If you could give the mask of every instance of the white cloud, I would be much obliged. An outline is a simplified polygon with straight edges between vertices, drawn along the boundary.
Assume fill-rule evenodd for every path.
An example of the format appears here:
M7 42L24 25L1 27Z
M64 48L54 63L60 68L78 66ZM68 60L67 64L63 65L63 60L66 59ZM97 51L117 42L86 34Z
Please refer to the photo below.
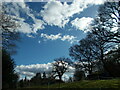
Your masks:
M36 73L39 73L39 72L42 73L45 72L46 74L49 74L52 70L53 69L52 63L47 63L47 64L31 64L31 65L20 65L20 66L18 66L15 68L16 72L20 75L21 78L23 78L23 75L28 77L28 78L31 78L32 77L35 76ZM72 67L70 65L68 69L69 72L66 72L65 75L69 76L69 75L73 75L75 68ZM68 75L68 74L70 74Z
M46 64L39 64L25 65L21 65L16 67L16 70L20 71L29 72L35 73L40 72L42 73L45 72L47 73L52 70L52 64L50 63Z
M14 17L16 17L18 21L19 24L20 22L21 26L21 27L17 29L18 31L22 33L29 34L33 33L36 34L38 30L44 29L44 27L45 23L41 20L36 18L35 15L36 15L34 11L30 8L27 6L25 2L20 2L22 1L18 2L11 2L10 4L8 3L4 3L4 5L8 6L6 7L7 13L14 15ZM29 19L28 17L32 18L30 19L33 20L33 23L30 24L30 23L26 21ZM26 16L24 17L20 16L23 14Z
M19 2L11 2L10 4L8 3L3 3L7 6L6 8L10 14L14 15L18 19L20 24L21 24L21 27L17 29L19 32L27 34L27 36L32 37L28 35L31 34L37 34L37 31L40 30L44 29L46 24L51 25L59 26L60 27L64 27L69 21L70 17L73 17L74 14L78 14L80 13L86 8L91 5L95 5L102 4L104 0L73 0L74 1L70 4L68 4L65 2L63 3L58 0L51 0L46 3L43 8L43 10L41 10L39 16L40 14L43 18L43 20L36 18L36 14L37 15L39 14L37 13L30 8L25 2L24 0L20 0ZM49 39L52 40L61 39L63 41L67 41L71 43L73 43L73 41L76 41L74 36L69 36L67 35L65 36L58 35L54 36L56 35L51 36L53 35L49 36ZM32 24L30 21L30 23L26 21L30 18L31 18L33 22ZM47 38L48 40L48 36L44 35L43 34L43 38ZM24 18L21 14L22 12L25 16ZM75 23L74 26L78 27ZM7 0L10 1L12 0Z
M102 4L102 2L103 0L75 0L71 3L73 4L67 4L66 2L62 3L59 1L55 0L51 0L47 2L43 8L40 13L43 18L43 20L39 19L38 19L35 17L36 13L28 6L27 5L24 0L20 0L19 2L11 2L11 4L7 3L3 3L7 6L6 8L8 12L9 13L17 17L17 19L18 17L21 24L21 28L17 31L27 34L33 33L36 34L37 32L37 31L46 28L43 26L47 23L49 25L53 25L61 27L63 27L69 22L69 18L73 16L75 14L77 14L81 12L90 5L96 4L94 5ZM30 24L25 20L29 19L27 17L30 17L33 21L35 23ZM24 17L22 17L21 14L22 13L26 16ZM7 0L10 1L12 0ZM25 29L24 27L25 25Z
M56 40L61 38L61 34L60 33L55 35L51 34L52 35L46 35L48 34L41 33L41 37L49 40Z
M24 0L2 0L2 2L24 2Z
M47 40L58 40L59 39L63 41L67 41L71 43L72 45L73 42L77 42L78 40L77 41L75 36L66 35L62 36L64 35L61 35L61 33L59 33L55 35L52 34L50 35L42 33L41 32L41 37Z
M19 32L26 34L34 33L32 30L31 26L27 23L19 21L20 25L20 27L16 30Z
M36 38L32 35L28 34L27 36L31 38Z
M18 66L15 68L16 72L20 75L21 78L23 75L28 77L28 78L32 77L37 73L41 72L41 73L45 72L48 73L52 71L52 64L50 63L46 64L36 64L26 65L22 65Z
M97 5L103 4L106 0L84 0L86 4Z
M102 4L104 0L75 0L71 3L73 4L67 4L65 1L63 4L59 1L54 0L50 0L43 8L45 9L43 10L41 10L41 16L43 17L44 21L48 23L48 25L53 25L61 27L64 27L66 24L67 23L69 22L69 18L73 16L74 14L78 14L80 13L86 8L91 5L97 5Z
M35 76L35 73L31 72L20 71L22 72L17 72L18 74L23 75L30 77Z
M36 24L33 24L33 30L36 34L39 29L44 29L44 24L43 26L44 22L43 21L38 19L34 19L34 23Z
M67 41L71 43L72 45L73 42L77 42L76 37L68 35L64 35L61 39L63 41Z
M92 24L93 18L87 17L83 17L81 18L76 18L75 20L71 21L72 26L77 27L75 28L83 31L86 32L89 30L88 27L89 29L91 22Z

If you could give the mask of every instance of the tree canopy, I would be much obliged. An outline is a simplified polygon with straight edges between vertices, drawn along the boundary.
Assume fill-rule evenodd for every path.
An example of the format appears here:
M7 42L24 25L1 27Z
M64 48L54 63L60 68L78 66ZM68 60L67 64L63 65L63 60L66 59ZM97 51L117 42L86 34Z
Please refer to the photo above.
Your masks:
M112 66L113 64L111 63L120 62L119 60L120 60L117 56L119 52L120 38L120 14L119 12L120 10L118 9L120 5L119 6L120 2L105 2L104 4L99 7L98 13L97 17L96 17L91 25L90 32L88 32L86 37L78 42L80 43L75 45L74 45L69 49L71 57L80 62L76 65L83 67L81 68L84 69L90 73L88 74L92 74L93 70L95 72L97 70L101 67L103 67L103 69L113 76L115 76L115 75L111 74L113 70L109 68L111 64ZM118 66L119 66L119 63L115 63L117 64L114 64L114 70L116 71ZM116 53L112 52L116 47ZM116 72L116 73L116 77L119 73ZM109 56L111 55L111 57ZM115 57L116 55L116 59ZM111 51L111 54L110 53Z

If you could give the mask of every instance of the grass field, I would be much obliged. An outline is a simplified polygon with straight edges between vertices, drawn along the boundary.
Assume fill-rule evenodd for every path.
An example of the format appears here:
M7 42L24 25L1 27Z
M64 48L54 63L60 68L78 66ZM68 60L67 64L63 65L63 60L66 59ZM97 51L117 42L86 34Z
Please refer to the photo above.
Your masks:
M113 79L109 80L85 80L76 82L68 83L64 83L49 85L35 86L23 88L11 89L14 90L45 90L43 89L48 90L76 90L74 89L79 90L107 90L105 89L110 90L120 90L120 79Z
M38 86L28 87L31 88L120 88L120 79L113 79L111 80L85 80L77 82L67 83L56 84L52 85Z

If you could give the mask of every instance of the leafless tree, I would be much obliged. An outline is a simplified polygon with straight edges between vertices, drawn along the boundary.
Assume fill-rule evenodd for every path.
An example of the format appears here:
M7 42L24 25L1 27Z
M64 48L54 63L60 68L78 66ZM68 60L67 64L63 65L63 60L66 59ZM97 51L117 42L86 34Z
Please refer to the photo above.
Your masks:
M56 61L53 63L53 68L52 75L54 78L58 77L60 81L62 81L62 77L64 73L68 70L70 59L68 58L61 57L54 60Z

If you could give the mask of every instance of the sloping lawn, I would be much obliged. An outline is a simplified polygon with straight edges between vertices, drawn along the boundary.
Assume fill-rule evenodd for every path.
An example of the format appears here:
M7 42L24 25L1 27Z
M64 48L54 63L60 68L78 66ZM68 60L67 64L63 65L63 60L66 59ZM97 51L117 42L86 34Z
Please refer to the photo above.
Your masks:
M120 79L114 79L110 80L85 80L77 82L68 83L64 83L51 85L47 86L49 85L42 86L38 86L28 87L31 88L120 88Z

